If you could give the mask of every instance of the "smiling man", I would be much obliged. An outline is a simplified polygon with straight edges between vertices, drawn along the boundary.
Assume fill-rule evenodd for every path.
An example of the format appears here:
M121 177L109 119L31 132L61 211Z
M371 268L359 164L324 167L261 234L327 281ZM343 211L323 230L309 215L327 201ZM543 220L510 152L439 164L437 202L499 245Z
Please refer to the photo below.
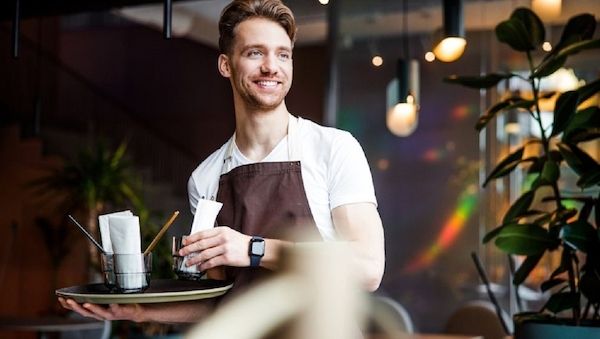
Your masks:
M230 81L233 94L236 126L234 134L224 145L203 161L191 175L188 185L191 208L194 213L200 199L215 199L224 205L217 218L218 227L195 233L186 238L180 255L197 254L187 261L203 271L223 273L235 283L229 295L239 293L252 283L270 275L278 269L280 249L297 241L293 235L301 233L325 241L345 240L352 245L357 270L367 291L378 289L384 270L384 245L383 230L377 206L370 170L361 146L348 132L323 126L290 114L284 101L292 83L293 73L292 54L296 31L293 13L279 0L235 0L225 8L219 23L220 30L218 71ZM112 305L107 309L91 304L78 305L72 301L61 300L64 306L100 319L130 319L136 321L192 321L202 314L200 306L182 305L126 306Z

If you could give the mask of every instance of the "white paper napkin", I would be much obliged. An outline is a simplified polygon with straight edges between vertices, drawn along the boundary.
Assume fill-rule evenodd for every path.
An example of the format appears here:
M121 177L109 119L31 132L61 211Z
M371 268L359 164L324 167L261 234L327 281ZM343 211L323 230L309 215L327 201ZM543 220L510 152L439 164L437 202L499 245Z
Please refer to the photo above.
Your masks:
M214 227L217 216L222 207L223 204L214 200L200 199L197 205L192 224L190 235L199 231L209 229ZM197 265L188 267L185 265L188 257L192 257L196 254L194 253L185 257L182 262L180 269L182 271L192 273L198 273Z
M110 237L109 222L109 216L134 216L130 210L125 211L117 212L108 214L100 215L98 218L99 222L99 226L102 244L102 246L107 253L113 253L113 249L112 244Z
M114 215L109 217L109 227L112 246L115 255L122 254L141 254L141 240L139 218L135 216ZM133 289L142 288L146 283L144 274L139 274L145 272L143 260L139 260L139 256L129 256L127 257L119 256L119 260L115 260L115 269L116 277L121 288L128 289ZM118 273L137 273L135 274L121 275Z

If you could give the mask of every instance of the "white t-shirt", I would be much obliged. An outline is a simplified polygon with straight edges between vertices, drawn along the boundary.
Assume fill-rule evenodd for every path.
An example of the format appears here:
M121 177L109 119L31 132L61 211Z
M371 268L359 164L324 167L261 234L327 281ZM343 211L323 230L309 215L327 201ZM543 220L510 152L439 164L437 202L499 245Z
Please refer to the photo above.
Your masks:
M302 177L310 209L319 231L324 240L332 240L337 239L331 215L331 210L341 205L366 202L377 204L370 170L365 155L358 141L348 132L328 127L321 126L309 120L298 118L294 140L301 143L300 154ZM195 212L198 199L208 199L215 198L228 144L233 141L233 137L225 144L206 159L193 171L188 183L189 197L192 213ZM260 162L270 162L289 161L288 146L288 140L287 136ZM231 168L251 163L239 150L234 142L231 162Z

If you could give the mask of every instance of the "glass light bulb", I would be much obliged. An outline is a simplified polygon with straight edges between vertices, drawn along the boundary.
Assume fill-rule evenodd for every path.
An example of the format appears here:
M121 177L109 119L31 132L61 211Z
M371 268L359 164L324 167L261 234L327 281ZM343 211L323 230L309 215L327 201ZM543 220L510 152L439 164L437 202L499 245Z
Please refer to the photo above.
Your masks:
M375 55L372 59L372 64L376 67L380 67L383 63L383 58L381 56L377 55Z
M418 121L418 108L413 99L412 96L409 96L406 103L399 103L389 109L386 115L386 124L391 133L397 136L408 136L416 129Z
M318 0L320 4L321 3L323 5L325 5L329 3L329 0Z
M425 60L428 62L433 62L436 58L434 53L430 51L428 51L425 55Z
M436 58L444 62L451 62L456 60L461 57L464 52L466 44L466 39L459 37L447 37L438 43L435 47L433 51Z

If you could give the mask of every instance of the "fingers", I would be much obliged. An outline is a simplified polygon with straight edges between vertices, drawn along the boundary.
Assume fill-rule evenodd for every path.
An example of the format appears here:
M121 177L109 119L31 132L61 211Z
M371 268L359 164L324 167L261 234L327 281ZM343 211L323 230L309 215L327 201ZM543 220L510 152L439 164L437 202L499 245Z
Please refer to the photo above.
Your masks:
M71 299L67 299L59 298L59 302L66 308L78 313L83 316L97 319L98 320L106 320L103 317L87 309L91 306L97 306L94 308L98 308L100 306L86 303L86 304L81 305Z
M188 245L194 242L207 238L213 237L219 235L220 233L230 229L229 227L225 226L219 226L217 227L216 227L205 230L200 231L187 236L183 239L183 243L184 245Z
M187 246L183 247L179 252L180 255L185 256L192 253L197 252L203 251L210 248L216 247L222 243L222 238L218 234L207 238L203 238L192 242L186 240Z
M191 266L200 264L224 253L226 247L222 246L217 247L213 247L202 251L193 256L189 256L186 261L187 266Z

